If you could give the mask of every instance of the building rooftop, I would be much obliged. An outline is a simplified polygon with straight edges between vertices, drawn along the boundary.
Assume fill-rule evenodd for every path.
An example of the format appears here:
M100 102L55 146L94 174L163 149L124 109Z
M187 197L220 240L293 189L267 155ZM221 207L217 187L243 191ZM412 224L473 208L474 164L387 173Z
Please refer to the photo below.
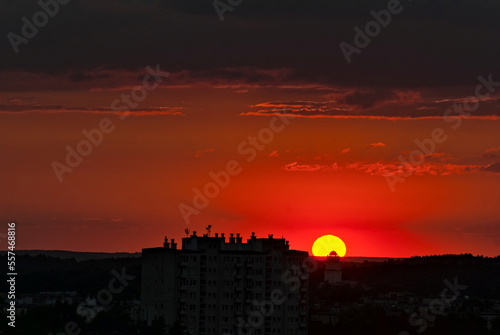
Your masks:
M305 253L305 251L293 250L289 250L289 242L284 238L274 238L273 234L269 234L267 238L258 238L253 231L250 238L245 241L239 233L235 234L232 233L227 236L223 233L216 233L212 236L205 234L201 236L197 235L195 230L191 235L182 239L182 247L180 250L184 252L203 252L209 250L216 250L222 253L236 253L240 252L245 253L261 253L267 250L272 249L284 251L291 253ZM174 239L169 240L165 237L163 247L143 249L144 253L158 251L159 249L178 250Z

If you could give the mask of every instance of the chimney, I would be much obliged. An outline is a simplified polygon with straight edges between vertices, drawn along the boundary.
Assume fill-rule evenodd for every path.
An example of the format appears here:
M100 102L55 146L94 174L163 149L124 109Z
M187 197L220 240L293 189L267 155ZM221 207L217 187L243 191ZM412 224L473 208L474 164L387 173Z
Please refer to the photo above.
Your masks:
M273 234L269 234L268 237L269 239L273 239Z
M193 235L190 237L197 237L196 232L197 231L193 231Z
M171 249L174 249L174 251L177 247L177 242L176 244L174 239L171 239Z
M285 250L289 250L289 241L285 241Z
M235 243L235 240L234 235L232 232L230 235L229 243Z
M256 237L255 232L252 232L251 238L252 240L256 239Z
M164 241L163 247L168 249L169 248L169 244L168 241L167 236L165 236Z
M218 238L218 233L215 233L215 238Z
M236 238L236 242L238 243L242 243L242 236L241 238L239 233L238 233Z

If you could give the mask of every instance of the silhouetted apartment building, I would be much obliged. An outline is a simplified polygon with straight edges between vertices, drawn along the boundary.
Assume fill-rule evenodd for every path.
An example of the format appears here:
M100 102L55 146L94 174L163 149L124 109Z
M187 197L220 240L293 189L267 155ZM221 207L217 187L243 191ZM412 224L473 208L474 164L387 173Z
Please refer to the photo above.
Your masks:
M239 234L230 236L227 243L223 233L214 237L198 236L193 232L192 236L182 239L182 250L178 249L173 239L170 243L165 237L164 247L144 249L142 256L142 294L141 298L146 318L149 324L156 318L163 316L167 325L179 321L192 334L198 335L249 334L258 334L307 335L307 276L294 276L290 270L300 268L308 256L308 252L289 250L289 243L282 238L277 240L271 235L267 238L257 238L254 233L244 244Z

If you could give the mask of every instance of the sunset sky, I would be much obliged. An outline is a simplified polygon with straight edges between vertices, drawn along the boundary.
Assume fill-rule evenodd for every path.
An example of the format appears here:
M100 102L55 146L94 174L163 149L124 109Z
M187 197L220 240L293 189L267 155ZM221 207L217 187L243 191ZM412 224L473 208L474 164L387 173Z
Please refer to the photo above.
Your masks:
M0 154L0 222L17 221L17 248L86 251L134 251L161 245L164 235L180 241L187 226L201 235L210 224L213 232L241 233L246 240L255 231L258 237L285 237L294 249L310 251L317 237L328 234L340 237L347 245L347 256L407 257L414 255L465 253L492 256L500 255L500 20L500 3L483 1L401 1L402 11L347 63L338 44L353 43L356 26L363 28L373 18L369 12L387 9L387 1L284 1L247 0L225 13L222 23L211 1L185 0L155 1L117 1L75 0L59 7L59 12L15 53L7 33L21 34L23 15L31 19L40 8L34 1L0 1ZM241 172L231 176L228 185L186 222L178 206L193 206L194 189L202 190L231 161L236 161ZM76 168L57 177L53 163L66 164L67 146L75 149L86 138L82 131L96 129L107 118L109 131ZM113 109L114 102L143 84L146 75L150 84L157 83L151 74L156 68L163 72L158 82L126 117ZM440 139L426 155L416 155L419 140L428 143L437 130ZM252 151L249 137L273 134ZM421 162L402 167L400 158L411 158ZM453 108L466 102L475 108L461 109L462 115ZM280 131L267 131L273 126L279 125Z

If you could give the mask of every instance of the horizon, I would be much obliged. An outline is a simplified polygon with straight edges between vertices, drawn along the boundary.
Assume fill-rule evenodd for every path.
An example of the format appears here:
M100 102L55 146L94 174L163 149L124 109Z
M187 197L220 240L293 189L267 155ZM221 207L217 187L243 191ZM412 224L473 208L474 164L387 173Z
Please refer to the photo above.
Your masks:
M477 254L465 253L461 253L457 254L435 254L419 255L415 255L404 257L377 256L354 256L348 255L340 257L340 259L353 258L371 258L378 259L376 258L385 259L407 259L415 257L431 257L454 256L467 256L487 258L495 258L500 257L500 254L492 256L481 255ZM85 251L67 250L59 249L61 250L51 249L21 249L16 251L19 253L28 252L59 252L82 253L112 254L142 254L142 250L140 251L116 251L112 252L92 251ZM310 254L309 257L321 260L326 260L327 256L315 256ZM307 250L293 249L293 248L289 250L305 251ZM157 247L151 247L154 248L162 248L162 245ZM7 252L3 250L0 250L0 253Z

